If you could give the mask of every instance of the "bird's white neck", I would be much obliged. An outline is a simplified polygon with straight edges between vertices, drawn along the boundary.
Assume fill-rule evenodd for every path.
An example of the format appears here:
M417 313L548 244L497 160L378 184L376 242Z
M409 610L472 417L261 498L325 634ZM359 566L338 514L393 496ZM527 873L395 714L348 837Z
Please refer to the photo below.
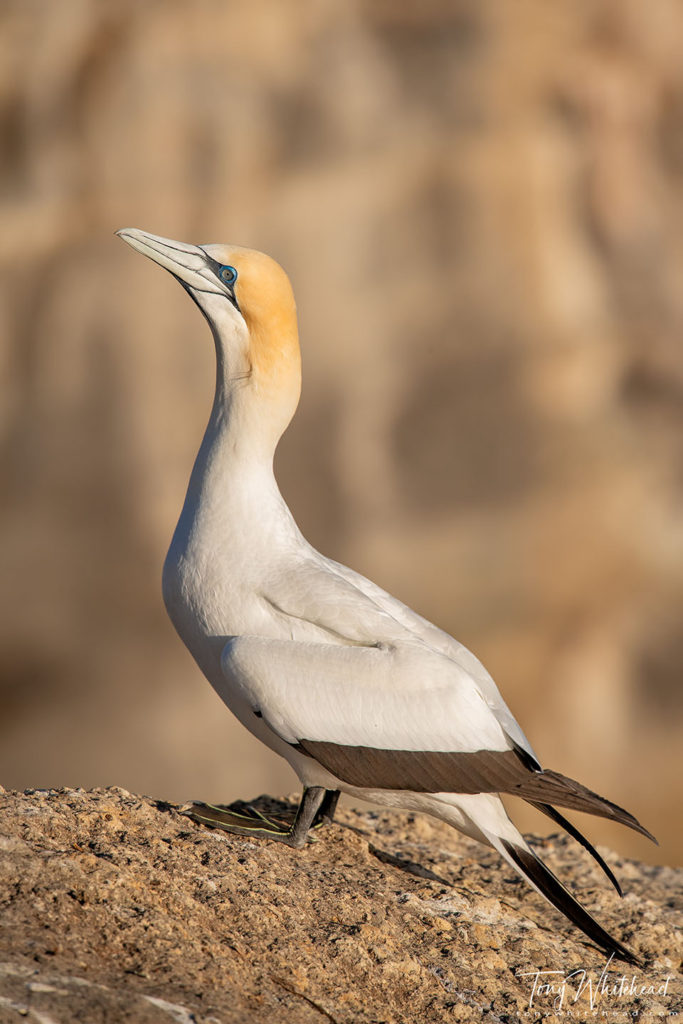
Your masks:
M273 472L273 459L278 440L291 419L297 405L300 383L298 372L292 381L285 380L280 388L275 387L254 368L241 361L227 358L220 336L216 335L216 388L210 416L192 471L174 542L186 545L199 530L204 537L215 532L225 539L234 535L267 535L270 530L282 525L283 518L291 518L278 489Z

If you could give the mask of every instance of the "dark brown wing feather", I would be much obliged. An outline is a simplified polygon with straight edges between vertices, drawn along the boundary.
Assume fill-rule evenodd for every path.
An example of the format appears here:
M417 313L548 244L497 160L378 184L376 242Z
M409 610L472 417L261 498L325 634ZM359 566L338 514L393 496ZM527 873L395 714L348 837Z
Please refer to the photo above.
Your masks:
M599 816L616 821L642 834L656 843L654 836L639 823L637 819L623 808L600 796L576 781L550 770L530 773L524 781L511 788L504 791L521 797L529 802L553 804Z
M339 778L351 785L363 788L405 790L416 792L455 792L459 793L502 792L524 781L529 773L513 750L502 751L452 752L398 750L346 745L303 739L297 745Z
M516 750L460 752L394 750L341 744L303 739L296 745L347 784L363 788L470 794L491 792L515 795L533 804L553 804L615 820L656 841L652 835L629 813L617 805L601 797L583 785L554 771L533 770Z

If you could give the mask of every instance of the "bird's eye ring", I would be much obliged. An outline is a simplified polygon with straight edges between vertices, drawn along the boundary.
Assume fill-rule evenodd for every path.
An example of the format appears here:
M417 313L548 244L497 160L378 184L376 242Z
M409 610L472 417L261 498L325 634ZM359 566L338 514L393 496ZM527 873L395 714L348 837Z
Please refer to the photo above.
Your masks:
M222 281L231 285L236 281L238 275L236 269L230 265L225 265L220 268L219 274Z

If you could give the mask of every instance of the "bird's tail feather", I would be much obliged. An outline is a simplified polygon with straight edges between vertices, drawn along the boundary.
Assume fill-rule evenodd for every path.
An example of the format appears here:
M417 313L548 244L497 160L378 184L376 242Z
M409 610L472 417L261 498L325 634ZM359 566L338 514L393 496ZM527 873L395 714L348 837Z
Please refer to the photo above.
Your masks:
M468 795L442 794L429 805L429 812L447 822L466 835L492 847L538 892L543 896L600 948L610 955L631 964L639 964L638 960L620 941L609 934L572 895L532 850L509 817L500 798L489 794ZM568 830L574 838L578 838L579 832L553 808L549 808L551 817ZM423 801L421 809L427 809Z
M539 810L545 814L561 827L581 845L586 849L605 873L619 895L623 896L622 888L612 871L602 857L585 836L569 821L551 805L529 801Z
M630 964L638 965L641 961L621 943L607 932L570 893L554 874L533 851L529 848L520 835L519 841L512 841L507 838L487 833L488 840L501 854L530 884L589 938L607 954Z

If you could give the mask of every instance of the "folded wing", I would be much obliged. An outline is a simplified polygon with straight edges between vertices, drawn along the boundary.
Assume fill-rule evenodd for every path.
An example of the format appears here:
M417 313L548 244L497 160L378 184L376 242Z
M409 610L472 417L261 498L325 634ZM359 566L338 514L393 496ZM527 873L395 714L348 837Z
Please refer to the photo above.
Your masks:
M223 650L222 669L247 702L282 739L306 753L347 784L360 788L402 790L432 793L504 793L518 796L534 804L555 804L615 820L648 836L647 832L632 815L573 780L555 772L536 769L528 754L511 740L485 700L476 682L457 663L416 642L396 645L348 646L242 636L230 639Z

